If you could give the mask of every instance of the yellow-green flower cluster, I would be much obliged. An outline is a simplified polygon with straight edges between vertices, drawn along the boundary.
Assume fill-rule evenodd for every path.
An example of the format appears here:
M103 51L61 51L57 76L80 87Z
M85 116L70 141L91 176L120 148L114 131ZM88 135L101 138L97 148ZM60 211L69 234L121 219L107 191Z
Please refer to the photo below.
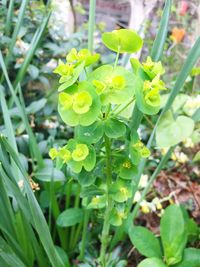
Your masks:
M59 80L59 84L60 82L61 84L58 89L58 91L62 91L74 84L77 80L80 74L84 68L90 65L95 63L99 58L99 54L91 54L91 52L87 49L83 49L78 52L75 48L72 48L71 50L66 57L66 63L65 63L60 60L58 65L54 71L54 73L58 74L61 76Z
M154 107L160 106L160 91L162 90L166 90L164 82L161 80L160 80L159 76L155 76L152 81L146 80L143 85L143 90L144 98L147 104L151 106L156 106Z
M59 94L59 101L58 110L63 121L67 124L71 126L75 126L81 124L79 125L87 126L93 123L98 117L100 112L101 106L100 100L92 84L88 82L84 81L77 85L75 84L71 86L66 90Z
M134 165L138 165L138 162L139 164L141 158L146 158L150 156L150 150L139 140L135 142L131 142L130 145L130 154L132 162Z
M80 143L76 143L78 142L74 139L70 139L68 143L68 144L63 147L58 149L54 148L50 149L49 154L52 160L56 159L62 163L63 164L65 163L69 165L69 166L75 173L79 173L82 169L83 166L87 171L91 171L94 168L96 160L96 155L93 147L86 144Z
M83 114L89 111L90 107L92 104L92 96L86 91L81 91L83 92L76 93L73 95L63 92L59 94L59 101L63 110L69 110L71 107L75 113L79 114Z
M75 63L84 61L85 62L85 66L88 66L95 63L95 62L99 60L100 55L98 54L93 54L87 49L83 49L78 52L75 48L72 48L70 52L68 54L66 58L68 63L69 62L75 64Z
M117 104L121 104L125 102L129 99L134 95L134 87L135 79L134 74L131 73L127 70L122 67L114 67L110 65L104 65L98 68L89 75L89 81L93 84L96 89L97 94L100 95L101 101L103 105L110 104L108 103Z
M149 57L148 56L146 62L142 63L143 68L144 72L148 75L150 79L149 80L145 80L143 86L143 91L145 102L149 105L153 107L161 106L160 105L160 91L165 90L166 90L164 82L161 79L160 81L160 77L165 71L160 61L158 62L153 62L151 58Z

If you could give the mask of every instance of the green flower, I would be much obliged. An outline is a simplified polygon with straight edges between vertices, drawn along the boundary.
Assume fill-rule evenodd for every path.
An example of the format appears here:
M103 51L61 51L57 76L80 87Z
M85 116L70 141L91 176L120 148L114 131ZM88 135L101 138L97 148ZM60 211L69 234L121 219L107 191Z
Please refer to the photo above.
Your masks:
M122 207L123 208L119 207L115 207L117 208L113 208L111 212L110 219L110 224L116 226L120 226L123 222L123 220L127 218L127 214L124 212L124 208Z
M72 159L75 161L82 161L87 157L89 153L89 149L88 149L87 145L83 144L77 144L75 150L73 150L72 155Z
M134 94L135 79L135 75L122 67L114 67L110 65L105 65L98 68L89 75L88 80L93 83L96 89L97 94L99 94L102 102L105 105L110 103L113 104L121 104L125 102L131 98Z
M68 63L64 63L60 60L59 59L59 63L55 70L53 72L60 75L61 76L72 77L74 72L74 66Z
M66 164L70 167L72 171L76 173L80 173L83 167L87 172L89 172L95 167L96 161L96 154L94 149L93 146L87 144L81 143L74 139L70 139L68 143L63 147L58 150L54 148L50 149L49 154L52 159L57 159L57 163L60 168L65 164Z
M96 154L94 149L92 145L84 144L85 143L80 143L76 140L71 138L66 146L66 147L71 153L71 158L68 162L68 166L70 167L72 171L76 173L80 173L83 167L86 171L90 172L94 167L96 163Z
M58 74L62 77L59 79L59 83L61 83L61 84L58 89L59 92L64 90L66 89L75 83L77 80L84 67L85 62L80 62L76 64L67 63L63 63L60 59L58 65L54 71L54 73Z
M73 47L69 53L66 58L68 60L66 61L74 64L75 63L84 61L84 65L87 66L88 66L95 63L95 62L99 60L100 55L98 54L94 54L94 55L87 49L83 49L78 52L76 52L78 51L74 48Z
M119 176L124 179L127 179L132 180L132 179L137 173L137 167L134 165L132 163L130 159L124 159L120 165L120 169Z
M49 152L49 155L52 160L53 160L58 156L58 152L56 148L51 148Z
M101 106L99 97L95 91L94 87L89 83L85 81L75 85L75 84L67 89L66 92L63 92L59 94L59 99L58 110L61 117L63 121L67 124L71 126L81 125L86 126L91 125L98 117L100 112Z
M159 106L160 108L160 91L165 90L166 90L165 85L163 81L159 79L159 76L155 76L152 81L146 80L143 85L143 93L144 99L149 106L155 107Z
M120 179L117 180L117 181L112 184L109 191L111 195L111 196L115 201L120 203L123 202L127 201L132 195L132 190L130 184L130 182Z
M136 80L135 92L136 98L136 102L139 109L141 111L145 114L152 115L157 113L160 109L161 102L160 97L160 91L165 90L166 90L164 82L160 79L159 75L154 77L152 81L151 80L147 80L143 81L144 80L139 77L139 73Z
M91 202L88 204L87 209L101 209L105 207L107 202L107 199L105 195L99 195L92 197Z
M165 71L163 67L161 62L160 61L158 62L153 62L151 58L151 57L148 56L146 62L144 62L142 63L143 69L148 75L150 78L151 79L155 78L158 74L159 76L165 73Z
M146 158L150 156L150 150L139 140L135 141L137 142L132 142L130 143L130 147L129 149L132 162L134 165L138 165L140 161L141 157Z
M63 163L67 163L71 158L71 152L65 147L62 148L61 147L58 153L58 157L60 157L62 159Z

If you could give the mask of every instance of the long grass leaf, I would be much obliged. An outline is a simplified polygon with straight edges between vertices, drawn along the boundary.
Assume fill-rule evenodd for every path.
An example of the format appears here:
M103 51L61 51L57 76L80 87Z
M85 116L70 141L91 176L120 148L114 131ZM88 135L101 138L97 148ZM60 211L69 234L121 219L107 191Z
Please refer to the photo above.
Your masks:
M5 34L6 36L10 36L10 34L12 23L13 14L14 6L14 0L10 0L7 14L6 21L5 30Z
M26 191L28 201L32 217L32 222L34 227L37 232L42 244L45 251L53 267L64 267L64 263L61 260L55 249L55 247L51 238L51 237L48 226L45 219L41 209L33 193L29 183L27 179L28 179L28 176L15 152L8 142L5 137L1 135L0 137L0 141L1 145L5 148L6 151L8 151L23 175L25 191Z
M32 130L29 124L28 118L25 111L22 106L18 98L12 85L8 76L8 74L6 68L1 51L0 52L0 64L2 68L4 75L5 78L12 96L18 109L20 113L21 118L26 127L26 130L29 136L29 140L31 140L31 148L32 148L35 159L37 159L38 164L41 166L43 165L43 159L41 154L36 140Z
M6 243L1 237L0 240L0 257L4 259L3 260L10 266L21 267L26 267L23 263L12 250L10 246L7 244Z
M44 252L35 236L35 235L31 226L32 220L32 215L31 215L27 200L23 194L22 193L19 187L16 183L15 178L12 176L8 177L1 165L0 166L0 176L3 180L7 193L9 190L9 194L14 196L21 211L24 217L23 224L23 226L26 230L28 234L27 233L28 240L31 245L32 246L35 253L35 256L40 264L40 266L46 266L46 259L44 256ZM19 248L16 246L15 239L14 240L9 236L10 241L17 250ZM6 235L8 236L8 234L6 231ZM5 229L2 230L5 232ZM1 224L0 227L1 229ZM6 230L7 232L7 227Z
M10 44L9 43L7 58L6 56L5 62L6 66L7 66L12 56L14 45L15 45L18 34L22 25L22 23L23 21L26 8L29 1L30 0L23 0L21 3L21 4L19 12L18 20L15 27Z
M157 35L156 36L155 41L154 41L151 53L151 56L154 61L158 61L161 59L163 52L166 39L167 35L168 29L169 20L171 7L172 1L170 0L166 0L164 9Z
M1 88L0 93L1 105L3 114L4 122L6 130L6 132L8 139L12 145L17 154L18 154L18 150L15 137L14 129L13 129L11 120L8 109L5 98L3 90ZM15 163L13 162L11 163L13 172L15 175L17 181L19 181L20 180L19 173L18 169Z
M18 72L15 80L13 85L14 89L22 80L25 74L32 59L34 55L36 50L38 47L47 25L50 17L51 13L49 13L46 18L45 17L40 27L36 32L31 42L30 47L23 63Z

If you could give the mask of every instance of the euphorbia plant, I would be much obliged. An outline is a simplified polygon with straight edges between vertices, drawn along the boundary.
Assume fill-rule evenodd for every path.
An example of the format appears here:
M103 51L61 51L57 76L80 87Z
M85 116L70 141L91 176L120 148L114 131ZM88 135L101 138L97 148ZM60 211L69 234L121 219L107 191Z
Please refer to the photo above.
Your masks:
M102 38L104 45L117 53L115 63L101 66L88 73L87 69L101 57L97 54L92 54L86 49L79 51L72 49L66 57L66 63L60 62L54 72L60 75L59 81L61 84L58 89L59 93L58 98L58 110L62 119L67 125L75 127L74 132L74 138L69 140L64 147L54 148L50 149L50 155L52 159L56 159L57 166L61 167L66 164L69 171L74 173L73 177L78 181L84 190L90 192L87 197L84 196L82 202L86 209L98 209L100 213L105 213L101 239L100 261L102 266L105 266L105 261L106 250L109 240L109 233L110 225L120 226L128 214L128 209L127 202L132 196L132 191L134 176L138 173L138 168L141 158L149 157L150 153L149 149L144 145L137 132L130 129L129 118L123 116L123 111L134 103L141 112L151 115L157 113L160 109L160 92L166 88L160 76L165 72L161 62L154 62L149 56L145 62L141 63L136 59L132 58L131 63L134 70L128 70L121 66L118 66L118 58L121 53L133 53L138 51L142 46L142 40L138 34L130 30L123 29L103 34ZM78 79L82 72L86 78Z

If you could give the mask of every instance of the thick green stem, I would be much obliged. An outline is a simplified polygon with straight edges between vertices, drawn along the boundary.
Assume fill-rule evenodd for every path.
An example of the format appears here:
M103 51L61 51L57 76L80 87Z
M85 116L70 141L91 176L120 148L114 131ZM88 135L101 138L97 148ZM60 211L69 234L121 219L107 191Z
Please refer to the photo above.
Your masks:
M101 239L101 245L100 258L101 266L104 267L106 266L106 251L109 239L110 221L109 223L110 218L110 214L112 209L113 203L113 202L109 195L108 191L110 186L112 182L112 177L111 160L111 156L110 141L108 137L106 136L105 135L105 140L106 158L106 174L107 192L107 205L105 213L104 221Z

